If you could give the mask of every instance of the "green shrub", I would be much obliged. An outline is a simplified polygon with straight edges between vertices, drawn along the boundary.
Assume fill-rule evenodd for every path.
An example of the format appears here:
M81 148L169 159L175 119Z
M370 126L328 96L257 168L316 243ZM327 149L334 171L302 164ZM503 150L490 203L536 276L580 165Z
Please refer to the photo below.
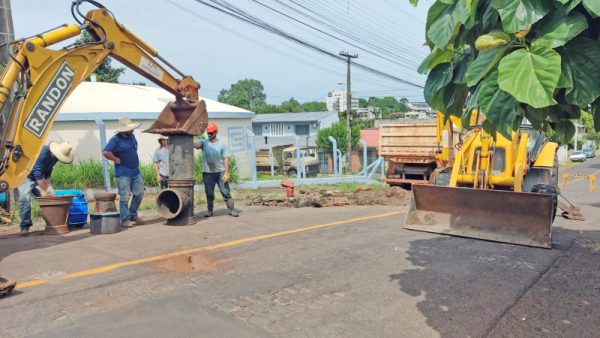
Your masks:
M151 164L140 164L139 168L144 182L145 187L155 187L159 186L159 184L156 178L156 172L154 167L154 163L149 163Z

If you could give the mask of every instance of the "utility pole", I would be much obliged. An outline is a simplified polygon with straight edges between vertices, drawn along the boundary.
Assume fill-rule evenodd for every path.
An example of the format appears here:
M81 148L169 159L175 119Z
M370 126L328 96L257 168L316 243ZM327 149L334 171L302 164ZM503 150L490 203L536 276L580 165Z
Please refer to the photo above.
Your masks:
M14 32L11 9L10 0L0 0L0 45L14 40ZM9 46L4 46L0 51L0 62L2 65L6 65L10 59L9 54Z
M352 169L351 162L351 142L352 138L351 134L352 130L351 125L351 58L358 58L358 54L351 54L345 51L340 51L339 55L347 58L347 86L346 101L347 107L346 111L347 133L347 143L348 145L346 159L347 171L350 173Z

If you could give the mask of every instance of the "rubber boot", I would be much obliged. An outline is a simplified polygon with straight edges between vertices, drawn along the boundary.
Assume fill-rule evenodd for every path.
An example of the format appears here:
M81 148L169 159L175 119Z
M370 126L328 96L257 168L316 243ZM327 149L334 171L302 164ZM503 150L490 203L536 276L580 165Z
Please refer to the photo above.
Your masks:
M207 210L204 215L204 217L211 217L213 216L213 212L214 202L213 200L209 200L208 202L207 200Z
M234 201L231 199L230 199L226 201L226 204L229 210L229 215L234 217L238 217L239 215L235 210L234 205Z

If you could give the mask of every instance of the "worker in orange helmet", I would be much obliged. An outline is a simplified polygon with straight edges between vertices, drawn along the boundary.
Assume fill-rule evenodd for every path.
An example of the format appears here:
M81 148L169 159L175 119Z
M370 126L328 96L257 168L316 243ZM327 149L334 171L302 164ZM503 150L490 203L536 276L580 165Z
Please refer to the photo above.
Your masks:
M229 153L227 147L217 138L218 130L217 124L213 123L209 123L206 130L208 138L194 144L194 148L202 149L203 154L202 159L203 179L207 203L207 210L204 216L209 217L213 216L214 196L215 185L218 186L229 211L228 214L234 217L240 216L234 208L234 202L231 196L228 182L230 178L229 173Z

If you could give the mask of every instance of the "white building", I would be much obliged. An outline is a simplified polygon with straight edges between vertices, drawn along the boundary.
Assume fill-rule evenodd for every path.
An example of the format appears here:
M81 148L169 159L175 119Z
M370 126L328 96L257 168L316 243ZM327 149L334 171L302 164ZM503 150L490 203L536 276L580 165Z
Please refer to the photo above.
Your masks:
M252 120L252 126L256 139L256 149L269 149L274 146L291 144L295 144L297 135L302 146L315 146L315 140L319 130L330 127L334 123L340 120L337 112L330 111L328 112L311 112L289 113L263 114L257 114Z
M347 94L346 96L347 91L333 91L328 93L326 100L326 104L328 111L342 112L347 110L347 105ZM351 110L356 110L359 108L358 99L358 95L355 93L351 93Z
M376 117L375 111L375 107L374 107L368 106L370 107L362 108L358 108L356 111L357 114L359 118L368 120L375 119Z
M167 103L174 100L174 96L166 90L156 87L109 83L93 82L83 82L74 90L60 110L49 134L48 141L69 141L74 145L75 162L92 158L101 159L101 148L99 123L104 123L106 130L106 140L113 136L118 124L118 118L126 117L143 124L135 132L138 143L138 152L141 162L150 164L155 149L158 147L157 135L142 132L152 124ZM252 129L252 119L255 114L247 110L208 99L204 99L207 105L209 121L217 123L219 127L219 137L229 148L231 154L237 158L241 177L250 177L252 166L249 161L251 154L247 131Z

